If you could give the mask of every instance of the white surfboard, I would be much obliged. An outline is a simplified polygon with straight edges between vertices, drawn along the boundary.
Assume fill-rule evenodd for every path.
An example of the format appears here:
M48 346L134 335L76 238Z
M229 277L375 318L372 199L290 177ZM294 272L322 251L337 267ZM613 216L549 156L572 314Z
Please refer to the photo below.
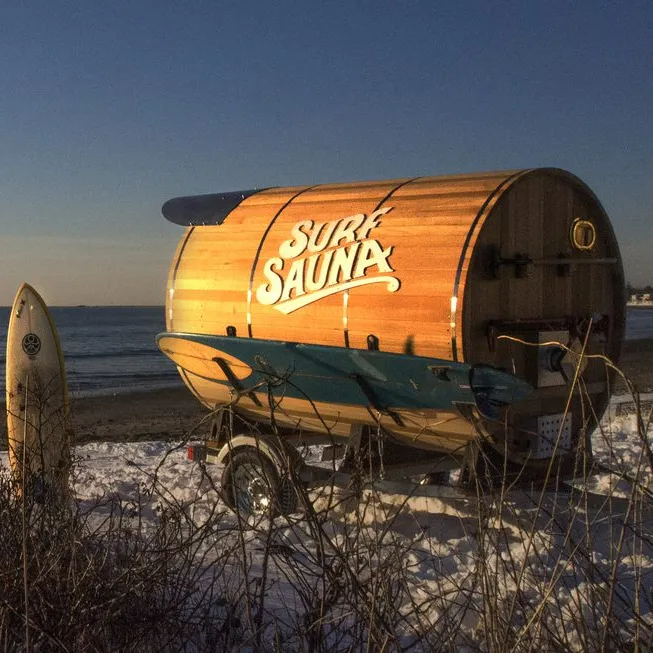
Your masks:
M48 488L60 492L67 490L70 467L70 448L72 436L69 420L69 403L65 370L62 352L55 326L47 307L38 293L25 282L19 289L12 306L7 337L6 372L6 399L9 457L13 473L22 488L30 488L38 495Z

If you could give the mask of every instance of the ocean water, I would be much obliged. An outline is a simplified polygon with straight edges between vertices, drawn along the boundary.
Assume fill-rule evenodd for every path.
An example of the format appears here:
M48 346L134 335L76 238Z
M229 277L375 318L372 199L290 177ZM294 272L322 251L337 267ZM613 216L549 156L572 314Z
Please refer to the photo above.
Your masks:
M173 363L157 349L155 335L165 330L164 307L112 307L54 307L50 309L59 334L65 359L70 391L72 396L84 396L119 393L168 387L181 387L183 384ZM626 339L653 338L653 309L628 309L627 316ZM4 397L4 372L7 329L10 309L6 307L0 309L0 396Z
M165 330L164 307L120 307L112 306L107 307L51 307L50 311L58 332L65 360L69 389L72 396L86 396L118 393L167 387L184 386L174 364L156 347L155 336ZM0 308L0 384L4 400L6 340L10 308Z
M627 309L626 328L626 340L636 340L648 338L653 338L653 308L641 308L631 308Z

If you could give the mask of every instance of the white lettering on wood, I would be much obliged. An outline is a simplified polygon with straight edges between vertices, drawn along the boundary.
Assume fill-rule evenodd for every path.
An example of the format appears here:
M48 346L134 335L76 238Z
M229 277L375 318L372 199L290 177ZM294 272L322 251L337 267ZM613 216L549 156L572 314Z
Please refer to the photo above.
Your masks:
M328 296L354 288L375 283L386 283L388 292L396 292L400 287L400 280L394 276L390 260L394 246L384 248L377 239L370 237L370 233L381 226L381 217L390 212L391 206L374 211L368 215L358 214L328 222L316 223L312 220L302 220L291 227L291 237L280 244L277 257L272 257L265 262L262 270L266 281L257 288L256 297L260 304L271 306L282 313L287 314Z

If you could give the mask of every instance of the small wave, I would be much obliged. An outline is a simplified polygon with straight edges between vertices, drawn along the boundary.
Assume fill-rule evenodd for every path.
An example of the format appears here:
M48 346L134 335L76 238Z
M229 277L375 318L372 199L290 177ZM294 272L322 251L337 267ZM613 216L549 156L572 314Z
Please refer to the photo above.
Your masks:
M158 349L128 349L126 350L122 350L99 352L92 352L68 353L64 352L64 360L94 359L115 358L128 357L145 356L149 357L154 356L164 356Z
M140 380L174 378L178 377L177 370L160 370L149 372L143 372L125 373L118 370L114 372L89 372L77 373L73 372L68 374L69 382L97 383L108 382L114 383L118 380L124 380L126 383L133 379Z
M97 374L69 375L68 380L69 390L76 394L104 392L110 393L121 392L127 392L131 389L137 388L141 389L154 388L164 386L174 386L183 385L183 381L176 371L168 372L139 373L129 374Z

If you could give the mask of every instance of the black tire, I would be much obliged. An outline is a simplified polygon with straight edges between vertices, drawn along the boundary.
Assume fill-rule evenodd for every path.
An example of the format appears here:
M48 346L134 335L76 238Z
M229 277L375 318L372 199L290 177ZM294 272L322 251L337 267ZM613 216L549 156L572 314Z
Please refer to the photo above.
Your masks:
M281 512L280 507L282 484L279 474L274 464L267 455L256 449L247 447L240 451L236 451L232 454L224 468L222 476L222 486L224 499L229 508L247 518L252 517L262 517L273 518Z

